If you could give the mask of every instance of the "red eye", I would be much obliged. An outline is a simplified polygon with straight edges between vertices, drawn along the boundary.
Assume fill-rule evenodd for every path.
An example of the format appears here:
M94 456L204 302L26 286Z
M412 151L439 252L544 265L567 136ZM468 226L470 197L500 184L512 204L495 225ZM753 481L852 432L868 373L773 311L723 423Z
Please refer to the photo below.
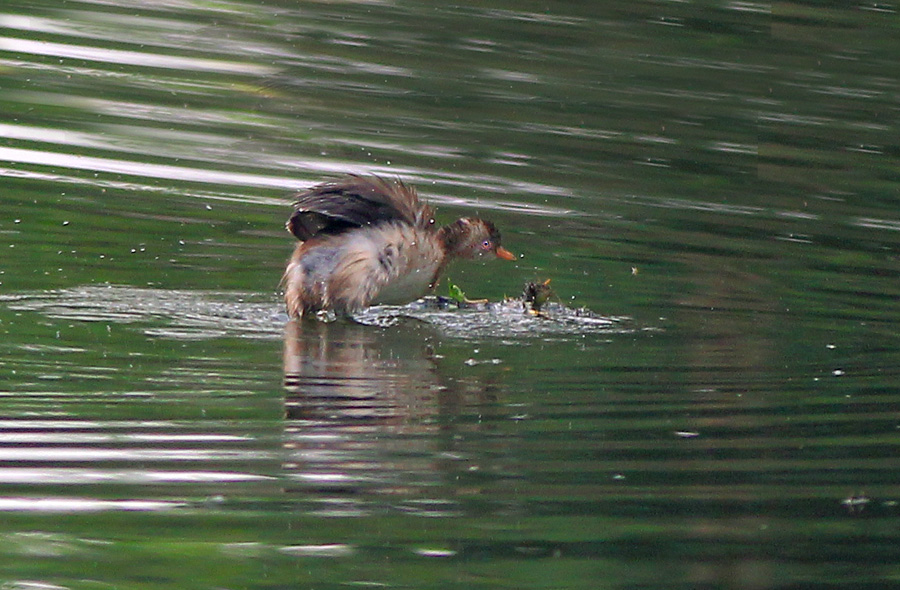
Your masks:
M484 240L481 245L484 250L490 250L492 246L491 241L489 240Z

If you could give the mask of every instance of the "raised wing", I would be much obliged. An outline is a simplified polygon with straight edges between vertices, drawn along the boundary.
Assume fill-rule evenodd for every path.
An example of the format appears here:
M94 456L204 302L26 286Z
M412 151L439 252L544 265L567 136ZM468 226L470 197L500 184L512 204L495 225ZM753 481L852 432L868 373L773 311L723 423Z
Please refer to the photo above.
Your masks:
M319 234L337 234L353 228L374 225L394 221L399 221L418 227L427 227L434 223L432 209L419 201L415 190L399 181L388 182L378 176L353 176L318 185L297 195L294 205L295 211L285 226L300 240L305 241Z

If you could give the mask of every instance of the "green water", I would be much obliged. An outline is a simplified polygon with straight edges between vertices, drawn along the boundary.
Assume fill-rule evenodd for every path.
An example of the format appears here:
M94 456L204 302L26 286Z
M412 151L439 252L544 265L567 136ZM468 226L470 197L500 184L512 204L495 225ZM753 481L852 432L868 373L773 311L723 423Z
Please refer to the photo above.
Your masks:
M900 449L898 199L900 84L897 6L882 3L624 2L486 2L447 6L424 2L119 2L10 0L0 8L0 580L2 589L202 588L206 589L347 588L884 588L896 584L900 569L898 453ZM436 310L419 306L372 310L357 323L287 324L277 286L293 244L284 228L292 192L346 171L396 176L416 185L444 222L474 212L495 222L517 261L453 266L448 275L472 297L517 296L525 281L551 279L557 313L544 318L503 311Z

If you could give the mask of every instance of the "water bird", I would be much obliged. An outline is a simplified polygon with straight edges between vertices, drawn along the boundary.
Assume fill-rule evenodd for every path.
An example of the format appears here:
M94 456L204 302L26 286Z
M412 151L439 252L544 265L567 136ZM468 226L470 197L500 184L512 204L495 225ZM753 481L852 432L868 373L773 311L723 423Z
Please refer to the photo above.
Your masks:
M488 255L507 260L514 260L515 256L501 245L501 234L491 222L475 217L463 217L443 227L436 226L433 208L419 200L415 189L399 180L388 180L375 176L351 175L340 179L319 184L295 196L294 211L285 226L299 240L282 279L288 316L298 317L322 311L348 316L373 304L404 304L415 300L434 288L447 264L457 258L473 259Z

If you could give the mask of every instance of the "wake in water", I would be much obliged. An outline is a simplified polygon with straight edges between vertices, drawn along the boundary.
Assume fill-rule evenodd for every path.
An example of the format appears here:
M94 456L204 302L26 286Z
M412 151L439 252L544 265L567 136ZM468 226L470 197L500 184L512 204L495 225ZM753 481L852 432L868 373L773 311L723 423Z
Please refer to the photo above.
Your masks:
M91 285L77 288L0 296L0 303L13 310L37 312L52 318L78 321L135 324L148 336L176 339L202 339L228 337L276 339L282 337L284 324L288 319L273 295L256 293L170 290L108 285ZM428 297L404 306L375 306L354 316L353 321L365 325L387 327L410 321L424 322L435 327L439 333L458 338L514 338L527 341L529 337L564 337L600 333L617 333L634 331L630 318L604 316L583 308L570 308L556 301L542 301L537 310L527 296L495 302L457 302L441 297Z

